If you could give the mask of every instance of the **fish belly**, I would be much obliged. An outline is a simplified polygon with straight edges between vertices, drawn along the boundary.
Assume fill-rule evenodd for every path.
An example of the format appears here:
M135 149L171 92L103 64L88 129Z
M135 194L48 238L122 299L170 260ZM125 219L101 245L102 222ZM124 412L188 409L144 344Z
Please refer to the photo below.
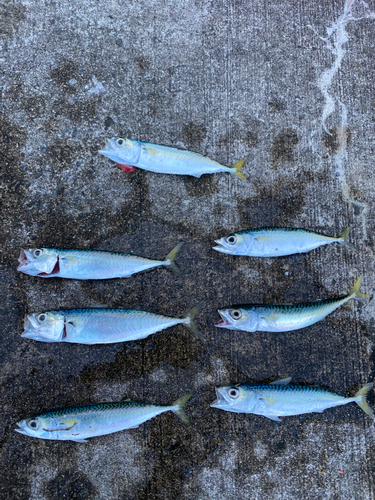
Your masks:
M272 311L272 309L264 313L260 314L259 331L274 332L286 332L301 329L311 325L323 319L339 306L330 304L329 307L318 307L302 309L296 308Z
M109 311L103 310L103 312L87 313L84 318L79 318L78 321L72 321L74 326L67 325L67 334L65 341L74 343L93 344L114 343L142 339L147 337L152 334L182 322L179 318L170 318L139 311Z
M84 439L97 436L105 435L131 428L135 428L144 422L164 412L164 408L149 406L151 407L140 407L117 410L107 410L90 413L84 416L77 416L78 424L68 431L61 431L61 439ZM71 414L66 417L72 419Z
M57 275L63 278L80 279L84 280L95 279L107 279L125 277L129 277L133 274L139 272L162 265L161 261L153 261L133 256L107 254L92 252L88 252L78 256L69 256L60 258L60 270Z
M301 234L297 232L295 233L288 231L283 232L278 232L262 233L254 235L250 253L251 256L266 257L274 257L290 255L298 253L305 253L330 242L327 237L324 239L318 236Z
M328 408L344 404L348 402L344 397L331 393L321 392L314 390L308 390L304 391L293 391L277 392L270 391L263 400L263 404L261 409L263 416L288 416L316 412L321 412Z
M182 151L172 148L154 146L143 148L137 167L154 172L170 174L185 175L189 175L199 177L203 174L219 172L225 171L229 171L230 169L210 159L189 151Z

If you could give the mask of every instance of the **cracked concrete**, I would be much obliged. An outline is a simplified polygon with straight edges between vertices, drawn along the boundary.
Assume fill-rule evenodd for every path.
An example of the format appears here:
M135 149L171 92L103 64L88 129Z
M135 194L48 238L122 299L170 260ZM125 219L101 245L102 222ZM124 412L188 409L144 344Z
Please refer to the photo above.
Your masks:
M0 498L21 500L82 499L281 499L374 500L374 424L354 404L317 414L286 418L279 424L256 416L225 413L210 408L215 386L292 376L295 382L323 385L343 394L350 394L375 376L375 305L352 301L321 322L305 330L281 334L231 332L215 329L216 308L237 303L296 302L346 294L358 276L363 275L362 291L374 294L374 181L375 135L374 2L293 0L287 4L274 0L237 1L110 1L0 0L1 75L0 134L2 225L0 246L2 297L1 315L0 428ZM179 315L203 299L205 306L198 319L205 341L198 341L181 325L138 342L99 346L46 344L20 339L24 313L46 309L86 307L102 304ZM164 414L136 429L92 439L88 444L34 440L13 432L15 423L26 416L52 408L126 398L167 403L194 389L195 394L186 410L194 427L182 426L174 414ZM185 274L183 280L162 268L121 280L90 282L35 279L15 272L21 247L46 246L124 251L155 258L164 257L180 241L184 242L178 261ZM228 165L247 155L244 171L249 183L224 174L195 178L166 176L136 170L128 175L96 152L112 134L194 150ZM230 232L251 227L276 225L302 227L335 236L350 224L356 254L336 244L310 253L277 259L236 258L211 251L213 240ZM368 400L375 406L373 391Z

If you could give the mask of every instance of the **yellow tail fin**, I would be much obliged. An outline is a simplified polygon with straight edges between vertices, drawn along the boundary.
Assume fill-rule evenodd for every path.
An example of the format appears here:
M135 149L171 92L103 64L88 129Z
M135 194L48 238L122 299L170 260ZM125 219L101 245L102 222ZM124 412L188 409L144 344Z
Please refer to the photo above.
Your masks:
M349 295L352 295L352 298L361 299L366 299L370 298L370 295L361 293L360 294L359 289L361 284L362 278L362 276L360 276L352 288L349 293Z
M233 173L243 180L246 181L248 180L246 178L241 171L241 169L247 159L247 157L246 157L240 160L230 167L233 171Z
M183 275L175 260L180 249L182 245L182 241L165 257L164 262L165 267L169 268L173 273L177 275L182 277Z
M351 227L348 227L342 231L337 238L338 242L350 249L355 251L357 250L355 246L348 241L348 238Z
M172 410L182 421L190 425L192 425L191 424L188 418L183 409L183 407L188 401L191 397L193 393L190 393L180 398L173 403L171 404L176 408Z
M362 408L364 412L374 419L375 419L375 416L366 399L367 394L373 386L373 383L368 383L363 387L356 393L355 397L358 398L357 404Z
M200 340L204 340L195 322L195 318L198 313L202 310L203 306L203 301L195 306L186 313L184 318L185 322L183 323L186 327L188 329Z

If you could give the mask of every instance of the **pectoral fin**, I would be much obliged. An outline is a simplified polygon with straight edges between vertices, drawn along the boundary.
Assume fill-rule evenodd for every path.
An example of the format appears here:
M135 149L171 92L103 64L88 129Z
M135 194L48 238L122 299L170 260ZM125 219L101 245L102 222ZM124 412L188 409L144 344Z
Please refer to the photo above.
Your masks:
M84 439L69 439L72 441L82 443L87 443L88 441Z

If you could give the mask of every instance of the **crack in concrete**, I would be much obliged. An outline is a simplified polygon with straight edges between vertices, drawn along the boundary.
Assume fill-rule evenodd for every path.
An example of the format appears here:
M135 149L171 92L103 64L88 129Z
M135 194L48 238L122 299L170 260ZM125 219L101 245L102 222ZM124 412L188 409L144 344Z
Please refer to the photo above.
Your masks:
M345 170L345 166L347 142L348 112L346 106L338 96L330 93L334 77L341 68L341 64L346 52L344 46L349 40L349 36L346 30L346 26L349 21L358 21L362 19L375 19L375 13L367 11L363 17L357 18L353 17L352 12L356 0L346 0L344 6L344 11L342 15L327 28L327 38L320 37L322 40L327 42L327 48L336 56L331 67L324 71L322 75L318 78L318 86L324 97L325 101L322 113L322 126L326 133L331 135L326 126L326 122L329 117L336 109L337 103L340 109L340 124L337 129L339 145L337 153L334 157L334 161L337 167L336 174L341 183L342 195L347 202L357 209L362 220L362 228L365 239L367 237L366 220L367 204L356 200L351 195L351 190L346 180ZM368 11L368 4L362 0L360 3ZM312 26L308 26L313 30L317 34L316 30Z

